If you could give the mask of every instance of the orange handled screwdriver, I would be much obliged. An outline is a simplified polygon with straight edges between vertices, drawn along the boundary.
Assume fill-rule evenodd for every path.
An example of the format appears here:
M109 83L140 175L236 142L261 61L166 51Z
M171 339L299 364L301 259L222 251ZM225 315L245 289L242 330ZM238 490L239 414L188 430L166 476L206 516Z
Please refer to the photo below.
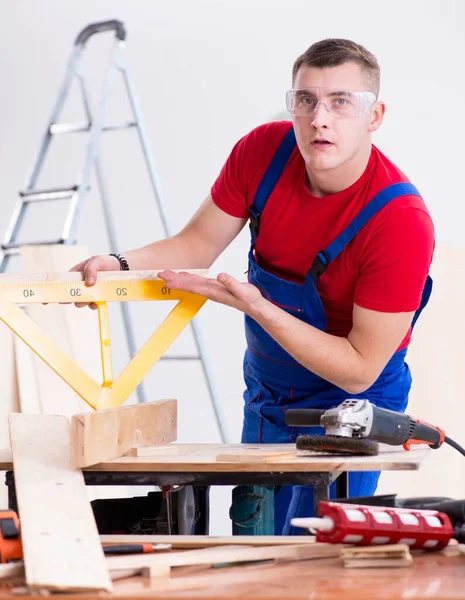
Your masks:
M172 548L171 544L162 543L156 544L143 543L141 544L103 544L103 550L105 555L139 554L147 553L151 553L159 551L168 550Z

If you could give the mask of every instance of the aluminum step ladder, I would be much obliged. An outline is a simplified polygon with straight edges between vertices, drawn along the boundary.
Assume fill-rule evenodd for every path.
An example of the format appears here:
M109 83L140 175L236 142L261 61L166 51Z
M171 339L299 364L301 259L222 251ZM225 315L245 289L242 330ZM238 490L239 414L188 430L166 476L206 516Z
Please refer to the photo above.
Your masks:
M152 155L144 122L132 78L124 59L126 31L123 23L117 19L87 25L77 36L55 104L41 140L38 154L25 185L25 189L20 191L0 249L0 273L6 271L11 256L19 253L19 247L24 245L75 244L77 240L77 232L85 198L89 189L92 174L95 170L111 252L117 252L119 247L102 165L98 155L100 138L103 132L136 128L138 133L165 236L169 237L171 233L166 212L160 194ZM75 185L64 188L38 189L36 185L53 137L57 135L71 134L78 132L89 132L83 169ZM94 34L115 31L115 42L105 77L100 99L95 113L91 110L90 99L86 80L80 69L80 64L86 43ZM32 203L68 201L69 206L61 234L57 239L20 242L18 236L28 208ZM197 354L190 356L166 356L163 360L199 360L211 400L216 422L223 442L227 441L221 410L198 326L193 320L191 324ZM118 73L122 75L132 111L132 119L124 123L105 125L105 116L114 81ZM77 77L87 120L83 122L62 123L58 122L72 84ZM132 358L136 351L134 335L127 303L121 303L124 326L129 352ZM144 388L142 383L137 389L138 402L146 401Z

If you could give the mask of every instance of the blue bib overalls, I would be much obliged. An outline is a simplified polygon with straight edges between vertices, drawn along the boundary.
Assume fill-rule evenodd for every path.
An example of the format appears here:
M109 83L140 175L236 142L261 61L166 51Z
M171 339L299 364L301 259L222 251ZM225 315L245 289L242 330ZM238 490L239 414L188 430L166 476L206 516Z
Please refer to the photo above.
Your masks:
M287 408L329 408L337 405L347 398L364 398L381 407L402 412L406 409L411 382L410 370L405 361L406 349L396 352L389 361L377 380L369 389L360 394L352 395L316 375L298 363L251 318L245 315L247 348L244 360L244 375L246 386L242 443L294 443L298 434L307 433L315 434L316 429L292 428L284 423L284 413ZM402 195L421 195L411 183L398 183L390 185L374 197L360 212L340 235L323 251L319 252L307 274L304 284L287 281L261 268L254 259L254 249L261 215L268 199L281 175L296 144L294 131L291 127L275 154L257 190L251 209L251 246L249 254L249 281L260 289L264 297L302 321L322 330L326 328L326 317L316 285L318 278L329 263L333 261L368 221L390 201ZM299 516L310 516L313 508L313 490L311 486L281 487L275 502L275 532L284 534L301 533L289 526L290 517ZM349 496L372 495L376 488L380 472L352 472L349 476ZM414 316L413 325L428 301L432 287L432 279L428 276L424 287L421 305Z

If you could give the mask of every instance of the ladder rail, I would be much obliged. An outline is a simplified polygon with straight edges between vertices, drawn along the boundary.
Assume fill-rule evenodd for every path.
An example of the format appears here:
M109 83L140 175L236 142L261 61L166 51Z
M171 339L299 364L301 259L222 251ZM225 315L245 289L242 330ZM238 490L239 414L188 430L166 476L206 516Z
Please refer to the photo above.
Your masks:
M27 176L25 185L25 189L31 189L36 187L37 181L47 154L53 135L51 131L52 126L57 122L63 109L70 88L74 77L77 72L82 53L82 46L74 46L66 68L64 78L58 92L57 97L41 139L39 147L39 151L36 159L33 163Z

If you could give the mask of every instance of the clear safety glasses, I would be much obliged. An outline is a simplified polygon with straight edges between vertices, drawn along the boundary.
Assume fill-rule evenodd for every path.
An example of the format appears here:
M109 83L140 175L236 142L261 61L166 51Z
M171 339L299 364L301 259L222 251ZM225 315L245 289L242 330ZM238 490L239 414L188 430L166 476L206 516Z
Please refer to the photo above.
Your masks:
M332 116L340 118L350 118L359 116L366 112L373 104L376 100L375 94L367 91L363 92L355 92L333 88L317 87L310 88L291 89L286 92L286 105L289 112L295 116L300 117L313 117L320 104L324 105L328 113Z

